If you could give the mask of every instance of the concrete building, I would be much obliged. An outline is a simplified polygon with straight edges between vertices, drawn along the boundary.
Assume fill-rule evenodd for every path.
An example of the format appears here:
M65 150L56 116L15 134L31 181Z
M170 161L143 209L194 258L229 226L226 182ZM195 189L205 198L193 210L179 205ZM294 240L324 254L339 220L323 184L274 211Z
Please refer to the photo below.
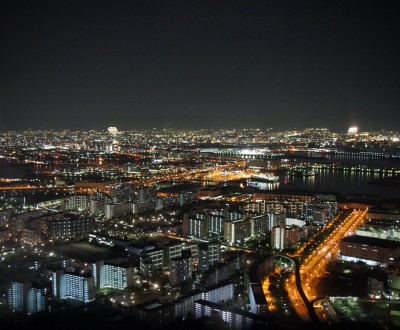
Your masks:
M10 239L12 235L9 229L7 228L0 228L0 243L3 243L9 240Z
M400 295L400 275L395 273L389 273L388 276L388 288L393 291L397 292L398 295Z
M275 262L273 254L264 256L263 260L252 263L245 274L245 285L248 291L250 304L250 311L251 313L263 316L267 316L268 310L268 304L264 293L262 287L261 283L263 278L266 274L270 274L274 271L275 267Z
M164 250L161 248L153 248L155 249L147 250L145 251L140 254L140 270L142 274L145 278L151 278L155 275L155 271L161 269L163 269L164 265Z
M327 217L328 211L326 207L319 206L315 206L313 210L312 216L313 222L322 224L326 224L327 222Z
M378 219L384 219L396 221L400 221L400 210L395 208L370 208L367 213L366 218L367 220Z
M224 226L224 240L229 243L233 244L238 241L243 241L250 238L251 236L251 223L249 218L245 218L247 219L235 220L229 220L225 221Z
M111 219L114 217L118 217L127 214L133 214L133 203L131 202L124 202L118 203L108 202L105 206L105 218L107 219Z
M175 320L175 308L173 303L169 303L163 304L158 299L154 299L140 304L134 305L132 309L132 312L136 319L143 323L140 328L158 329L167 327L172 324Z
M208 220L207 218L201 219L203 218L188 218L186 221L188 222L187 227L187 235L185 236L199 238L204 239L208 238L209 234L208 229Z
M105 212L105 204L106 206L108 200L107 196L103 193L102 192L98 192L98 193L91 195L89 199L89 210L91 214L97 217L104 216Z
M80 212L85 211L89 209L89 200L87 195L74 195L64 199L63 205L63 209L66 211L76 211Z
M210 267L218 262L220 262L220 244L217 242L211 242L209 243L200 243L198 246L198 271L201 272L207 271Z
M8 287L7 294L7 301L10 307L14 311L22 312L28 315L33 314L39 312L47 311L49 307L50 289L47 285L43 285L35 282L20 282L16 281L11 283Z
M154 299L141 304L135 305L132 307L133 313L144 325L152 329L156 328L158 329L169 325L177 320L183 320L189 315L195 315L194 303L201 299L212 302L217 303L224 301L228 301L234 298L234 284L230 283L224 283L222 284L209 287L202 290L196 290L189 293L187 295L181 296L176 300L171 303L161 303L158 299Z
M190 312L193 316L195 312L194 307L194 302L200 299L217 303L231 301L234 297L234 284L229 282L225 282L223 283L207 287L201 290L196 290L178 298L174 303L175 307L175 317L184 319Z
M256 216L252 216L250 220L251 227L250 231L251 237L256 238L264 236L267 232L268 231L268 227L269 219L267 214L263 214L263 215Z
M123 290L126 288L133 286L133 267L126 265L126 259L114 259L116 260L105 261L99 261L92 264L92 273L94 280L94 285L100 289L105 288L111 288L117 290Z
M281 224L272 228L271 243L273 248L281 250L287 248L292 247L298 244L299 240L299 227L294 225L288 226L284 224Z
M50 240L54 240L63 241L67 239L78 239L88 235L92 231L94 227L94 218L90 217L86 217L69 214L65 214L63 218L48 220L47 223L48 236Z
M43 241L43 234L41 230L40 229L32 228L24 228L22 231L22 242L33 245L41 244Z
M298 196L274 195L266 194L261 192L259 193L255 193L254 196L262 196L266 198L254 198L255 200L247 203L242 206L242 210L249 212L255 212L259 214L263 214L272 212L275 213L285 213L289 217L303 217L308 214L312 214L315 206L319 206L327 208L329 216L335 212L337 212L337 202L333 205L324 203L316 205L309 196L306 198Z
M191 256L187 255L182 255L184 256L173 258L171 259L170 276L170 284L173 286L177 286L188 281L192 278L192 273Z
M224 231L224 224L226 220L226 218L224 214L218 214L212 213L207 215L208 225L208 233L211 235L219 236L223 235Z
M251 329L257 327L266 326L266 320L258 315L253 314L239 309L219 304L204 300L199 300L195 302L195 318L198 319L208 317L212 320L218 324L223 328L226 327L233 330Z
M286 218L286 214L284 213L278 213L270 212L269 215L269 221L268 228L271 232L272 230L272 228L278 226L283 223L285 224Z
M372 266L380 266L385 268L390 265L394 265L395 261L400 257L400 242L396 241L386 240L377 238L353 235L340 240L340 251L341 259L354 262L361 261Z
M246 253L239 252L236 256L232 256L228 258L222 263L217 263L215 268L211 269L206 272L207 276L205 280L204 278L202 281L203 286L207 287L209 286L216 285L225 281L234 274L240 269L244 267L246 263Z
M156 208L156 201L154 200L148 200L150 201L132 203L132 213L135 214L140 214L146 212L154 211Z
M93 301L95 297L94 279L92 275L70 272L64 272L60 274L60 299L70 299L86 303Z
M367 285L367 289L368 295L372 298L380 299L382 296L384 292L384 287L385 287L383 279L378 277L379 276L369 276L368 278Z
M178 258L182 256L182 252L186 247L186 243L183 241L173 241L163 245L164 255L164 267L172 268L171 267L171 259L176 258Z

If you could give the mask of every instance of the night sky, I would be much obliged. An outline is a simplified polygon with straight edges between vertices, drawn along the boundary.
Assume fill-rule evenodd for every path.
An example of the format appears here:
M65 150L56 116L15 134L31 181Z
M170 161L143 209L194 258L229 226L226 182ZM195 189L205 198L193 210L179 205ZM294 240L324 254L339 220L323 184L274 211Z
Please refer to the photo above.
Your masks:
M289 128L326 127L342 132L355 123L362 130L399 129L400 114L400 1L354 1L348 0L282 1L222 0L176 1L131 0L27 1L10 0L1 2L0 13L1 36L0 87L0 130L51 129L103 129L113 125L122 130L140 128Z

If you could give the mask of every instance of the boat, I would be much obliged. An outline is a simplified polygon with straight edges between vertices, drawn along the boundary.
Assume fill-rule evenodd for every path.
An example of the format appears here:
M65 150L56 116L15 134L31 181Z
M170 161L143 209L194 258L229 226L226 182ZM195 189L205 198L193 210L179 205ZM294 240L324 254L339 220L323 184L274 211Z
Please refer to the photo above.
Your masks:
M317 174L312 168L306 167L295 167L290 170L289 169L288 175L290 176L294 176L307 177L314 176Z
M272 174L255 174L251 176L250 180L253 181L269 182L270 183L278 182L280 177Z

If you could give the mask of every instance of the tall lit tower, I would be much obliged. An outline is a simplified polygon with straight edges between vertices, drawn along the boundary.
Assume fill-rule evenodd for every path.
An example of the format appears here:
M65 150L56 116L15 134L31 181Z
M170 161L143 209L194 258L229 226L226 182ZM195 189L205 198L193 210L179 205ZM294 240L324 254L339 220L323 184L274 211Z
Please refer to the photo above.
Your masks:
M354 137L354 141L353 142L355 146L356 144L356 140L358 131L358 127L357 126L353 126L349 128L347 132L348 135Z
M118 129L115 127L108 127L108 131L111 135L115 136L118 132Z

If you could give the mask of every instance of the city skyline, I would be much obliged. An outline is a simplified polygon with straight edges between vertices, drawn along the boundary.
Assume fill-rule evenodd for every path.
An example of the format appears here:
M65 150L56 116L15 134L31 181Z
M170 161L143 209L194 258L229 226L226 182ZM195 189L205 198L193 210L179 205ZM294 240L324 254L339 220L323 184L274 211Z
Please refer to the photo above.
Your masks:
M0 131L0 323L5 328L27 329L61 324L74 329L102 328L125 329L134 324L136 328L170 329L209 328L210 320L233 330L302 327L324 329L347 328L346 324L377 329L393 329L399 324L398 305L400 298L400 131L364 131L352 126L340 134L323 128L286 131L267 129L147 129L124 131L112 126L99 130L46 130Z
M192 128L186 127L156 127L138 128L132 127L125 129L120 129L120 127L103 125L102 127L83 127L75 129L69 128L60 128L56 129L49 127L32 128L30 127L26 129L3 130L3 134L10 132L18 132L22 133L37 132L50 132L54 133L71 132L95 132L109 134L113 137L125 132L148 132L153 131L166 132L170 131L183 132L208 132L216 133L221 132L228 133L233 131L245 133L246 132L259 132L273 134L278 134L288 132L295 134L300 134L310 132L344 135L353 136L376 134L388 134L394 136L400 134L399 129L387 129L377 128L368 130L358 126L342 127L337 130L330 129L329 127L290 127L286 128L272 127L225 127L227 128L217 127L213 128L205 127ZM115 132L110 132L110 128L115 129ZM356 131L352 131L352 129L356 129Z
M398 93L400 70L397 42L399 23L395 16L398 6L394 3L377 4L373 1L337 3L322 3L318 1L287 2L259 1L248 2L208 1L194 2L174 1L145 3L138 1L121 1L116 4L98 0L95 7L88 2L7 3L3 8L0 22L5 39L0 82L3 94L0 103L0 130L105 128L116 125L120 130L140 128L197 128L265 127L288 128L325 127L338 131L357 124L361 130L382 129L395 129L400 100Z
M346 329L352 327L391 330L400 326L400 130L398 125L400 102L399 2L368 0L329 1L311 0L49 0L33 1L21 0L2 3L0 20L2 46L0 69L0 325L5 329L67 328L72 329L232 329Z

